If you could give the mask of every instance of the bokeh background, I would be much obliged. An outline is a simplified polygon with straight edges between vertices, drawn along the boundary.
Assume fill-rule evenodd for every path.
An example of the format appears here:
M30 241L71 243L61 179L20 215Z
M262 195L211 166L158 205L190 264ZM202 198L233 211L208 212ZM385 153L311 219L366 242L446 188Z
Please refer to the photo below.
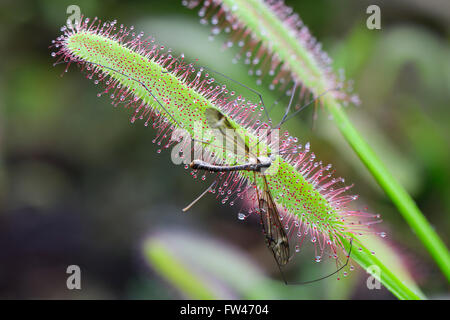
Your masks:
M180 210L205 189L206 183L194 180L183 167L171 164L169 152L158 153L151 141L156 133L139 122L131 125L127 111L112 108L107 97L97 98L98 89L73 66L62 78L63 66L53 67L49 47L67 18L66 9L69 4L78 4L85 15L135 26L176 52L229 75L261 91L268 102L278 95L258 86L242 64L230 63L237 49L222 50L223 37L209 41L210 29L200 25L196 11L183 7L180 1L33 1L3 0L0 5L0 298L170 299L190 297L167 279L143 256L143 244L157 242L220 298L357 299L394 299L386 289L368 290L366 284L367 274L359 267L342 281L332 278L311 285L287 287L281 284L278 271L264 244L257 220L239 221L237 210L221 204L211 195L205 197L187 214ZM349 1L318 0L312 1L288 1L333 58L336 68L345 68L347 77L353 79L362 102L360 107L350 106L347 110L355 124L389 168L411 194L445 243L449 244L450 210L450 57L449 39L450 3L444 0L420 1ZM321 111L313 129L311 109L285 125L303 143L310 141L317 158L334 165L339 175L356 184L353 191L360 195L359 206L381 214L384 221L380 228L389 234L384 241L428 297L448 299L448 283L398 212L347 145L325 113ZM313 255L305 249L286 270L287 278L307 280L324 274L328 267L310 263ZM66 289L66 267L74 263L82 269L82 290ZM366 8L370 3L381 6L382 30L366 29ZM273 114L274 119L281 116L281 104Z

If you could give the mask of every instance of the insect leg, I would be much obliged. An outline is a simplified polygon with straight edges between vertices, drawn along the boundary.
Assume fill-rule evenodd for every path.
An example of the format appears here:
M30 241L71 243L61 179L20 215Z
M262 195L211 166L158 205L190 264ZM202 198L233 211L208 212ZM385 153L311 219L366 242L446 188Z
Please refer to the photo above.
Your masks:
M193 205L201 199L204 195L208 193L217 182L217 178L202 194L193 201L186 207L181 210L184 212L185 212L189 210Z
M289 103L286 109L282 119L279 124L275 127L275 129L279 129L284 122L290 110L292 104L296 89L297 85L296 81L293 88Z
M353 238L351 238L350 241L350 247L345 264L340 267L335 271L323 277L318 278L313 280L303 282L287 283L285 284L290 285L303 285L308 284L319 281L323 280L339 272L347 266L350 258L353 244Z
M242 83L236 80L235 80L228 76L218 71L202 66L201 68L202 68L207 71L215 73L221 76L226 79L231 81L245 88L259 97L259 99L264 109L265 115L268 121L271 122L267 109L266 109L262 94L256 90L250 87L249 87Z
M294 117L303 110L307 107L314 103L323 96L330 91L339 90L338 88L333 88L325 91L314 99L309 102L301 107L289 116L282 121L279 125L280 126L285 123L289 120Z

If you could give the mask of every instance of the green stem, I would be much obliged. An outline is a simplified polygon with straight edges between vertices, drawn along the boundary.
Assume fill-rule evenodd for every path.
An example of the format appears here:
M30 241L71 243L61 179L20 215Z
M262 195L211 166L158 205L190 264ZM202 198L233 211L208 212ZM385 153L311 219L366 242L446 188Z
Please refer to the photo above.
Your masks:
M430 253L446 277L450 282L450 255L448 250L445 245L423 215L413 200L405 190L388 171L372 149L360 135L356 129L351 123L340 104L330 97L324 101L326 106L333 116L334 121L345 138L369 170L380 185L396 206L407 222Z

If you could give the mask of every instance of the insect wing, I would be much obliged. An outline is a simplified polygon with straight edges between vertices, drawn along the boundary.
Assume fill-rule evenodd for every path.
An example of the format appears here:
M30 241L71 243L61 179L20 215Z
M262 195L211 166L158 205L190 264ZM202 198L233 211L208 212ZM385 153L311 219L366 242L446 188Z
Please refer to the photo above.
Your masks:
M266 244L273 254L278 264L282 266L288 263L290 251L289 248L289 242L281 222L278 210L273 200L265 177L263 175L264 183L264 189L260 198L259 196L259 207L261 220L265 235Z
M249 147L242 138L242 137L236 134L235 129L227 117L218 110L211 108L207 108L205 112L206 117L209 127L214 130L218 130L225 142L225 149L233 152L233 154L246 157L250 154Z

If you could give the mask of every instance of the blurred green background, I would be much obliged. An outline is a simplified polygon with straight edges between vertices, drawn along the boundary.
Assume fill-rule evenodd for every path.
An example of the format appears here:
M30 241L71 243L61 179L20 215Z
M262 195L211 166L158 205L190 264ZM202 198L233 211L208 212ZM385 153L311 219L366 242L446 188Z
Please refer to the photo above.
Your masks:
M157 245L171 255L219 298L360 299L389 299L394 297L385 289L368 291L366 284L367 274L357 266L350 276L340 282L333 278L307 286L287 287L281 284L278 270L265 246L257 220L239 221L237 209L222 205L210 194L186 214L180 210L206 188L207 184L193 179L184 168L171 164L169 152L158 153L151 141L156 133L139 122L132 125L125 110L113 109L107 97L97 98L98 88L73 66L61 79L64 66L53 67L49 47L67 18L66 9L69 4L77 4L86 16L132 25L176 52L222 72L261 91L269 103L279 94L268 91L265 85L258 87L243 63L231 64L237 48L222 50L224 37L209 41L210 29L200 25L196 10L188 10L178 1L6 1L0 5L0 298L172 299L190 297L189 293L161 276L160 269L147 261L143 251L144 244ZM422 1L321 1L288 1L333 58L336 69L343 67L348 78L353 78L363 104L347 110L353 121L392 172L409 191L445 243L449 244L450 212L450 54L449 39L450 3L444 0ZM361 196L357 204L381 215L384 221L380 228L388 233L385 243L392 248L425 293L431 298L449 298L449 285L413 233L322 111L313 130L310 109L285 126L303 143L310 141L317 158L326 163L333 163L338 175L355 184L353 191ZM312 254L306 250L285 270L288 278L306 280L323 275L328 268L311 263ZM80 265L82 272L82 289L71 291L66 288L66 267L73 264ZM366 9L371 3L381 6L382 30L366 29ZM273 112L274 119L281 117L283 105Z

